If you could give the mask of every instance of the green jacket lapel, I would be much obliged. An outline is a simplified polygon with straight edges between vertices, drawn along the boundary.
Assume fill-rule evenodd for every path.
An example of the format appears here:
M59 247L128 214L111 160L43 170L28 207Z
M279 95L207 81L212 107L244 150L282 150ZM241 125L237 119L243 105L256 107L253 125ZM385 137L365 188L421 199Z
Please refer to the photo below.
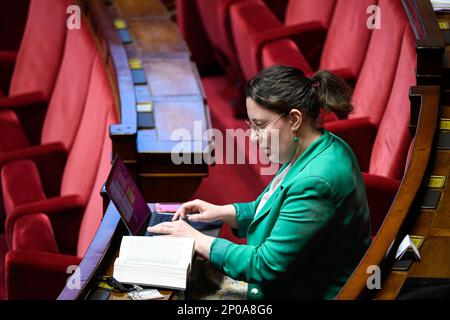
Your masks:
M329 146L333 139L331 134L328 131L324 130L323 135L318 139L311 144L305 151L294 163L287 173L283 180L281 184L275 191L262 208L250 225L250 227L258 221L262 219L270 210L274 201L278 198L286 183L287 183L292 179L296 177L298 173L302 171L307 164L319 154ZM282 172L289 163L285 163L278 172L277 175ZM264 193L269 190L267 187ZM259 204L260 200L256 205L256 208Z

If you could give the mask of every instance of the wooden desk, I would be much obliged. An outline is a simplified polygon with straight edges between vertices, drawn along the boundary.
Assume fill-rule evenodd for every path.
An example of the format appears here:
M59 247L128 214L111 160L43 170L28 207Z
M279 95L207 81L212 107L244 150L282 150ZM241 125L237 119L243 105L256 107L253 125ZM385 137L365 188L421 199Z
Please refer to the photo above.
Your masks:
M205 160L209 154L209 137L203 137L203 132L211 128L211 120L200 78L195 64L191 59L191 54L169 12L159 0L93 0L83 2L83 7L98 37L105 61L111 70L116 87L116 94L119 107L120 123L110 127L110 135L113 145L113 152L119 154L143 193L147 201L186 201L195 193L202 179L208 175L208 164ZM184 146L184 151L189 157L200 161L176 165L171 158L172 150L178 146ZM131 60L140 62L142 74L146 75L144 83L137 83L133 75ZM132 43L123 43L118 32L124 30L130 35ZM189 136L180 144L181 136L173 135L176 129L184 129ZM123 25L118 28L117 20ZM146 112L140 112L143 105ZM198 158L197 154L206 155Z
M93 291L97 288L96 283L99 277L112 275L114 262L119 253L120 244L123 236L129 234L126 229L115 206L109 202L101 224L96 234L83 259L79 265L81 287L77 289L70 289L66 286L60 294L57 300L85 300L89 298ZM164 296L164 300L173 299L180 293L178 291L166 290L159 290ZM128 300L127 294L113 293L110 297L111 300ZM205 234L215 237L218 236L220 229L205 230ZM152 210L154 210L152 204L150 204Z

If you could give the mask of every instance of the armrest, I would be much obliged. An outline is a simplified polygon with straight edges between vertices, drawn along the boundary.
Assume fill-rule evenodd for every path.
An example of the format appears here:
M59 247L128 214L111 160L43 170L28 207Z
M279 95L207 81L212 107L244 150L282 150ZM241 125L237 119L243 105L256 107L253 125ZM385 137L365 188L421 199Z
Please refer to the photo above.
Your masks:
M6 233L6 237L10 247L12 244L14 225L18 219L27 215L41 212L48 215L52 225L56 241L61 253L76 254L79 230L84 211L85 204L79 195L67 195L69 196L56 197L17 206L13 212L7 218L5 227Z
M21 159L29 159L33 161L38 168L45 194L49 197L59 195L61 182L67 158L67 149L60 143L53 143L31 147L10 152L4 154L0 154L0 170L6 163Z
M34 93L29 93L6 98L4 99L0 99L0 111L6 109L15 111L19 118L29 141L33 144L38 144L40 140L42 128L46 112L48 106L48 102L40 92L32 92Z
M0 110L5 109L10 109L15 111L19 111L20 109L33 108L47 102L41 92L30 92L32 93L27 93L14 96L5 98L0 100Z
M353 119L349 119L327 122L323 125L327 130L338 136L348 143L357 157L361 170L367 172L369 168L371 153L377 130L377 126L370 121L369 118L357 118Z
M17 56L17 52L15 51L4 50L0 50L0 90L6 95L8 94L10 82L12 77Z
M266 44L270 42L282 39L289 38L296 42L300 50L312 67L313 69L317 69L320 59L320 55L327 30L325 26L320 22L308 22L308 23L285 26L260 33L256 35L255 41L258 52L257 51L258 56L261 56L262 47Z
M370 212L372 228L372 234L375 235L378 231L382 224L398 191L401 182L398 180L380 176L367 173L363 173L363 177L364 179Z
M56 299L61 291L67 283L67 279L71 275L68 271L68 266L78 266L82 258L75 256L50 253L31 251L18 251L14 250L7 253L5 260L5 275L7 298L12 300L19 299Z

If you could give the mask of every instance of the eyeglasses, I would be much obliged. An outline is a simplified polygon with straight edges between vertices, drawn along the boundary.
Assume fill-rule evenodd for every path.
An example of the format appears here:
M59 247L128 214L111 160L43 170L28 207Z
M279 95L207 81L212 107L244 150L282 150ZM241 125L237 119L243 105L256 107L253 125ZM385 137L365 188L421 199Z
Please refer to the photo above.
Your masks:
M248 126L253 130L256 132L257 136L261 137L262 132L270 123L274 123L279 120L284 116L285 116L285 113L279 116L279 117L264 123L265 124L259 125L259 126L253 123L252 121L248 120L245 121Z

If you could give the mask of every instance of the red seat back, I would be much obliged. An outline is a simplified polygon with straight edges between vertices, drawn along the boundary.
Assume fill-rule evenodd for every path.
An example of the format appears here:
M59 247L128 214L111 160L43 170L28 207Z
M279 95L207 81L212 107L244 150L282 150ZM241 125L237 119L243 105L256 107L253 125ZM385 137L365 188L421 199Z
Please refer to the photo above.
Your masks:
M110 110L107 121L107 125L105 129L105 138L103 141L102 151L98 169L96 175L95 181L93 185L86 209L84 213L79 232L77 251L77 254L80 258L84 256L101 222L103 215L103 200L100 194L101 187L105 182L111 168L112 144L107 133L109 132L109 126L118 122L115 110Z
M65 35L67 30L66 21L67 17L66 10L71 1L67 0L31 0L28 17L24 33L11 82L9 96L13 96L33 92L41 92L44 98L48 100L50 97L55 84L63 53Z
M373 30L365 58L354 90L353 101L355 109L354 113L350 114L349 118L368 117L374 124L379 125L383 115L391 90L397 66L403 35L408 22L401 1L384 0L380 0L379 5L382 13L381 28Z
M97 55L92 70L87 97L81 122L72 148L69 154L65 168L61 184L61 195L79 194L83 200L87 202L91 192L99 165L104 141L110 139L106 134L106 126L109 111L114 109L114 98L109 80L107 76L105 67L99 55Z
M349 2L345 0L337 0L332 19L329 26L321 57L320 69L330 70L347 69L356 77L358 75L362 65L370 38L371 30L366 26L366 22L369 16L366 12L369 5L378 4L378 0L361 0Z
M209 0L196 0L198 11L204 28L213 47L219 55L223 57L219 57L222 63L228 63L236 61L231 35L229 19L229 8L233 3L246 0L217 0L213 1Z
M408 125L410 117L410 110L409 91L410 87L415 85L416 54L415 49L415 39L411 29L407 28L403 38L402 46L393 86L389 100L385 111L373 146L370 165L369 172L378 175L396 179L402 179L406 158L411 141Z
M69 151L71 147L81 119L85 102L92 66L96 52L96 46L90 29L86 22L82 18L81 29L68 30L67 35L63 59L54 90L51 98L42 130L41 143L61 142Z

